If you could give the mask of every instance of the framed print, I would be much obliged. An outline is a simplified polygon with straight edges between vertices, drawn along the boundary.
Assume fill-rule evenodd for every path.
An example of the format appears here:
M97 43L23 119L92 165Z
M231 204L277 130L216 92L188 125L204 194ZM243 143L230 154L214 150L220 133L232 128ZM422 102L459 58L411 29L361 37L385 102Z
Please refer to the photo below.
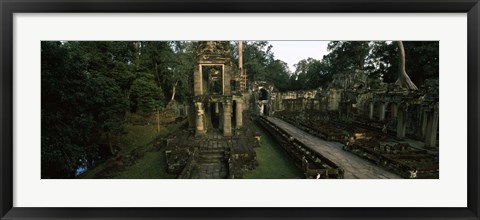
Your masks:
M53 218L108 219L123 218L246 219L358 219L387 218L418 219L427 218L478 219L478 39L479 1L351 1L227 1L86 1L0 1L2 19L1 54L1 187L0 219L48 219Z

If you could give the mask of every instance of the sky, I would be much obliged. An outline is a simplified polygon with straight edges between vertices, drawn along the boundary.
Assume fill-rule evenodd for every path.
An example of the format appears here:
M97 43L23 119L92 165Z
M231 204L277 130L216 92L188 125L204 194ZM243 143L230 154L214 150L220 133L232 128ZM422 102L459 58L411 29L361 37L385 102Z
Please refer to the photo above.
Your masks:
M272 52L274 53L275 59L279 59L287 63L291 72L294 72L295 70L294 64L297 64L300 60L309 58L310 57L315 59L320 60L327 54L327 46L330 41L268 41L272 46Z

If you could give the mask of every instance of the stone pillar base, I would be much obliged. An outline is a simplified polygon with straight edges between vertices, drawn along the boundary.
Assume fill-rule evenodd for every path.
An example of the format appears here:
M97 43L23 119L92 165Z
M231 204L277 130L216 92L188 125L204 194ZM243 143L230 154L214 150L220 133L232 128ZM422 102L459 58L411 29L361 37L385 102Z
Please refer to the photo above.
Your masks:
M231 116L231 103L230 101L226 101L224 107L223 111L224 109L223 127L223 132L224 136L232 136Z
M236 127L237 129L242 127L243 125L243 103L241 102L237 102L236 105Z

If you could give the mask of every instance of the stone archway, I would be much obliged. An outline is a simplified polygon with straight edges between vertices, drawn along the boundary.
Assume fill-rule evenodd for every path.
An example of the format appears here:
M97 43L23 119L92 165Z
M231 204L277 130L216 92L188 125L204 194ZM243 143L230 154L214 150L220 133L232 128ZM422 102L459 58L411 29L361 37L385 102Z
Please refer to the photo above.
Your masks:
M272 115L272 110L273 112L274 108L273 104L275 104L274 97L273 86L263 81L256 81L258 82L254 82L254 87L253 87L255 107L254 112L255 112L259 115Z
M262 100L269 100L269 96L270 96L269 92L263 87L262 86L259 90L259 98L257 99Z

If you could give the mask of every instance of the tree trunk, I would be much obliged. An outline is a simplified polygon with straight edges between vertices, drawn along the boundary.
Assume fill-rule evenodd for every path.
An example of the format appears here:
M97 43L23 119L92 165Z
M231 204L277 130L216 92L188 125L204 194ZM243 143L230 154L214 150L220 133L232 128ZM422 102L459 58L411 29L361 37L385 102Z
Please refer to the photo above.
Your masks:
M137 41L133 42L135 57L135 65L137 71L139 67L140 53L141 42Z
M114 151L112 142L110 132L107 132L106 135L110 150L111 154L114 155L115 153L115 151Z
M402 88L406 88L410 90L418 90L417 86L412 82L410 78L406 72L405 67L405 53L402 41L397 41L397 45L399 50L399 76L395 84L401 86Z
M178 79L174 84L173 87L171 101L173 101L175 97L176 91L176 87L178 83Z

